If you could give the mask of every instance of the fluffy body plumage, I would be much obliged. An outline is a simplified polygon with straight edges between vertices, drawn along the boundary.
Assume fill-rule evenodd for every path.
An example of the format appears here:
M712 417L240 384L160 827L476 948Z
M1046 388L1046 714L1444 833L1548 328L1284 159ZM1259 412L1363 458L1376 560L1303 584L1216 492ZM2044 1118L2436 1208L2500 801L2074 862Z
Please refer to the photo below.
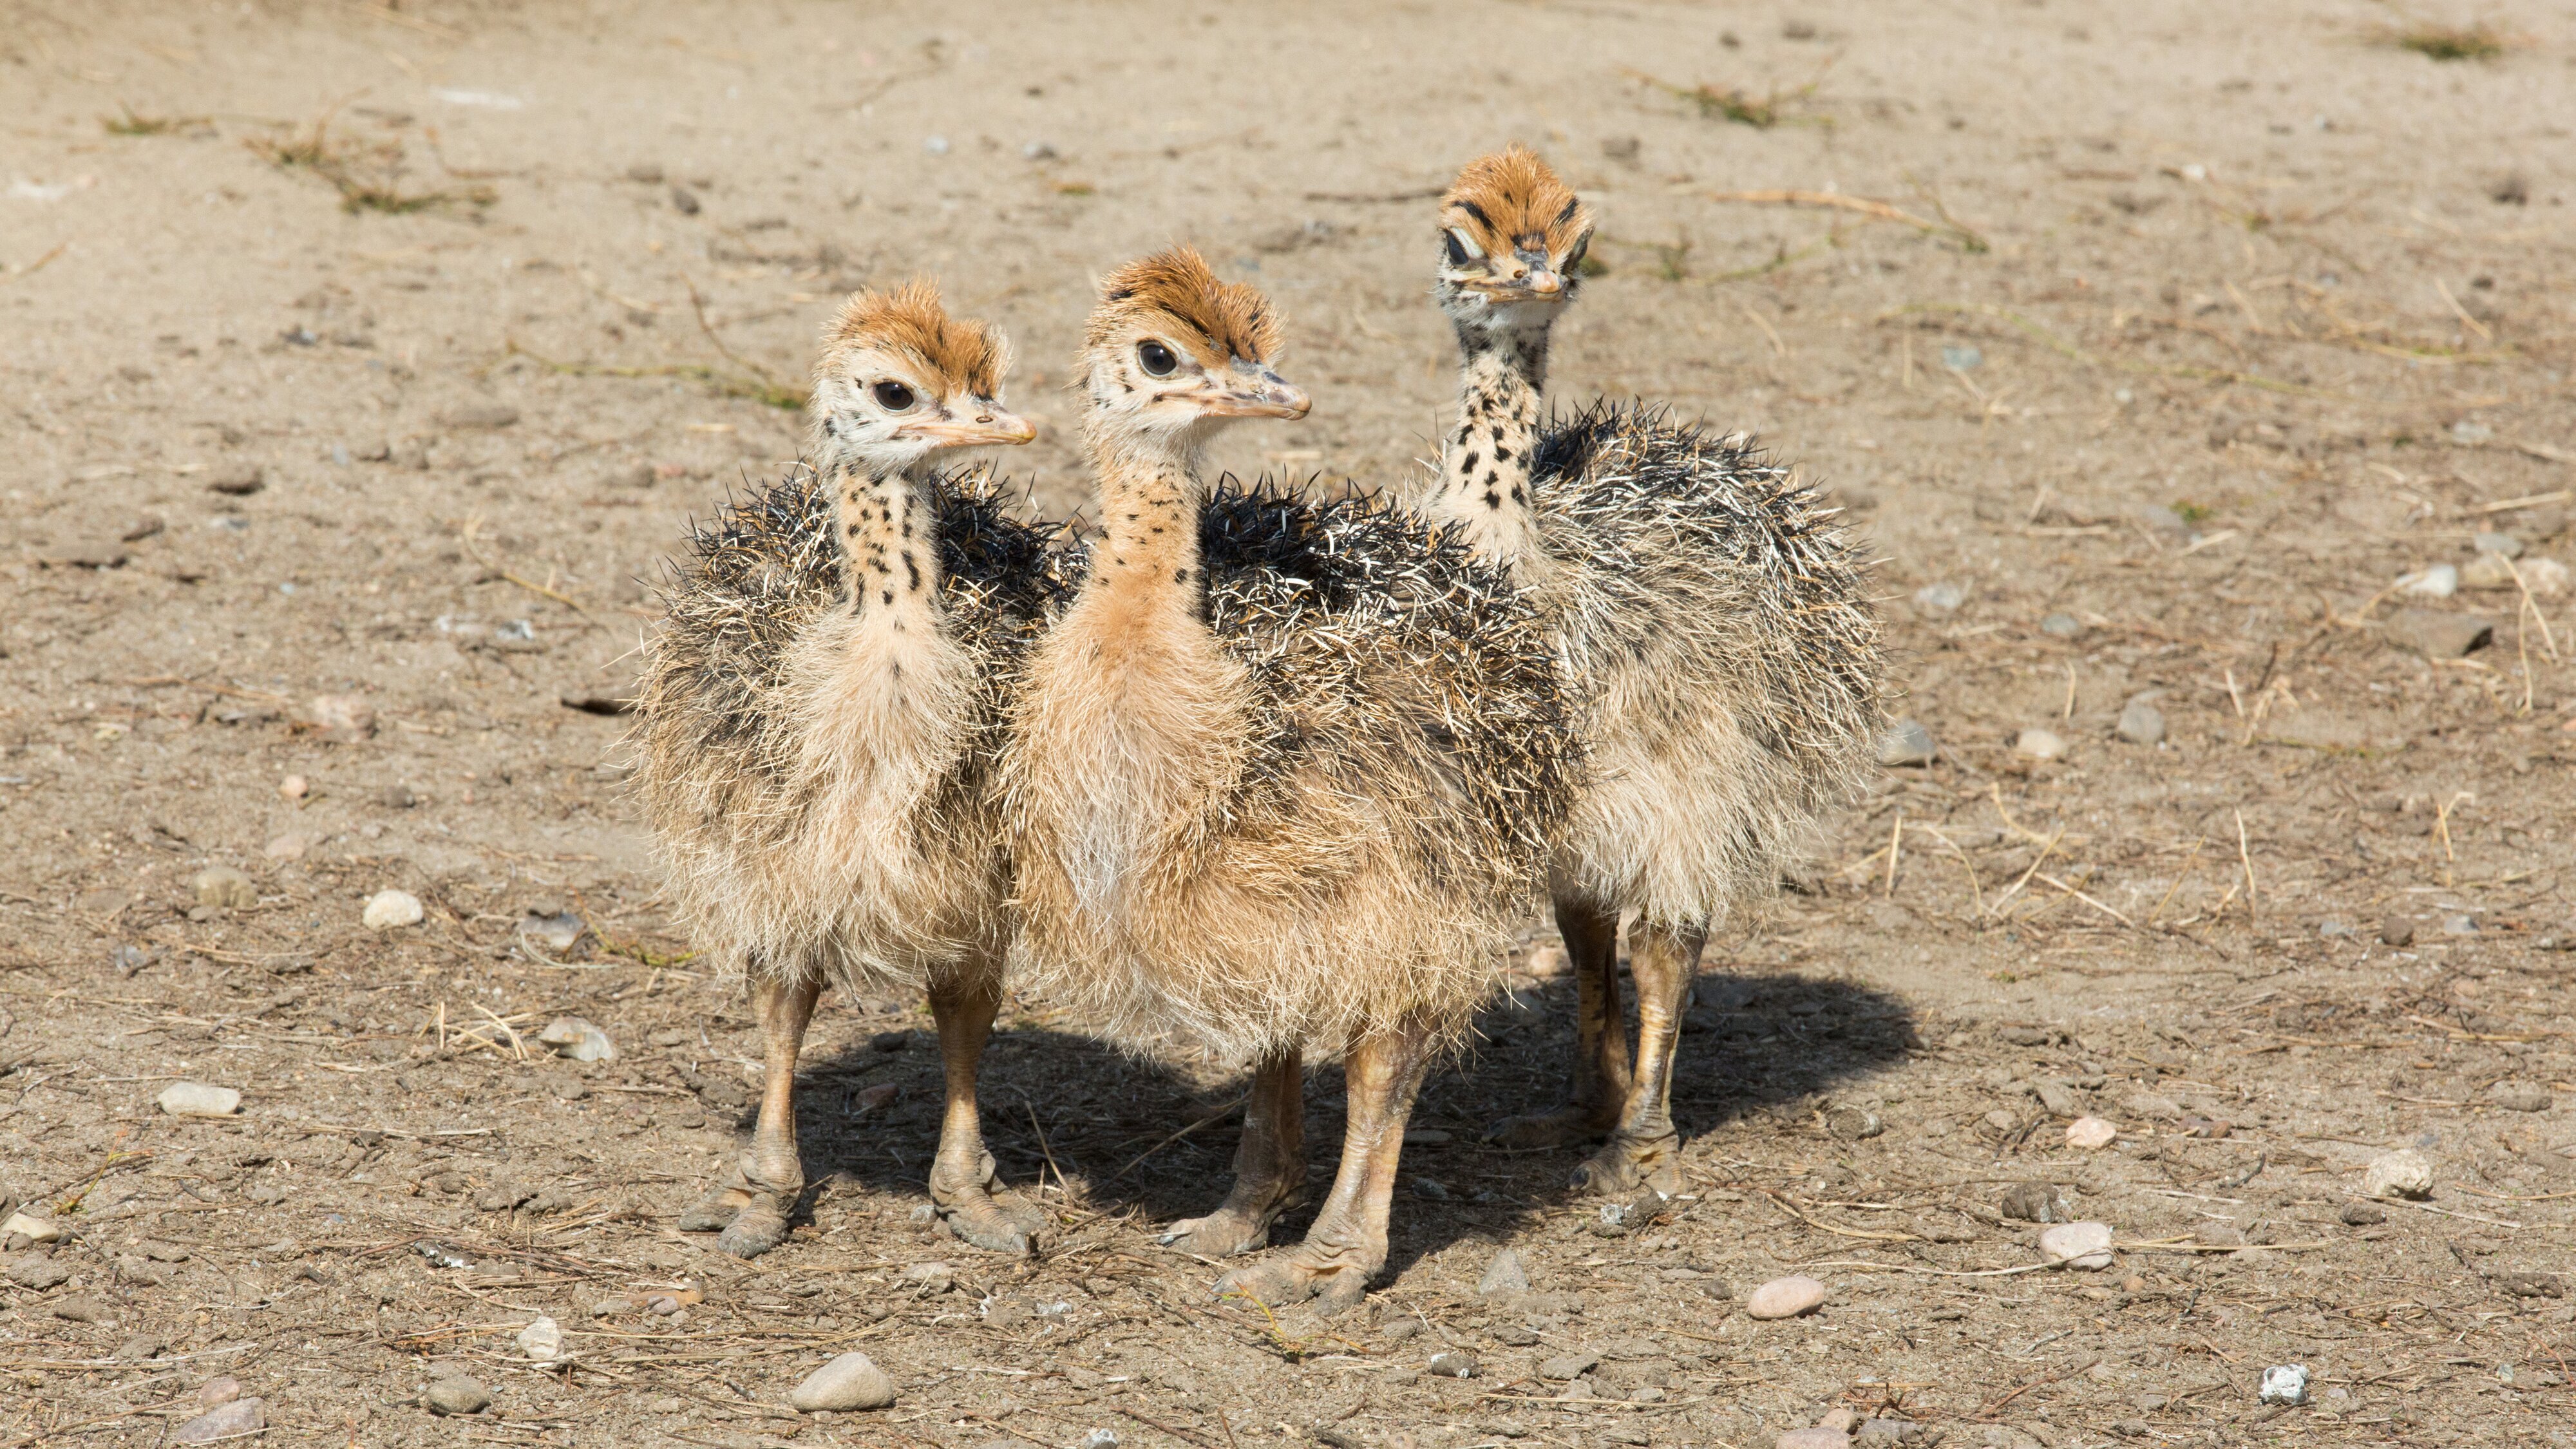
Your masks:
M1012 682L1043 618L1067 589L1043 531L1009 517L988 469L945 474L930 491L927 511L936 517L942 630L890 648L855 647L837 499L812 469L802 468L726 507L713 523L693 531L662 629L648 650L639 705L640 789L686 920L725 971L795 976L820 971L879 994L921 987L946 966L1008 945L1008 872L987 783Z
M1028 952L1049 992L1082 1006L1122 1042L1145 1047L1181 1037L1253 1059L1299 1048L1334 1053L1362 1034L1418 1019L1454 1033L1489 991L1509 922L1529 898L1574 772L1547 642L1510 587L1422 517L1361 497L1316 502L1268 481L1246 488L1220 484L1199 511L1197 553L1206 581L1193 611L1155 634L1132 634L1118 611L1077 607L1043 647L1015 734L1025 752L1010 769Z

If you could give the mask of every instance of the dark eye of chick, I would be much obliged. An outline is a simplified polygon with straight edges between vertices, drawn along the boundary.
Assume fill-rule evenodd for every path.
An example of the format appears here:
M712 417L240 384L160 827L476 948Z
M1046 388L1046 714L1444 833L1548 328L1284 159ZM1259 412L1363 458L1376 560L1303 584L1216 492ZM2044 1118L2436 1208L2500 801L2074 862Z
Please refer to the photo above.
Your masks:
M1464 267L1470 260L1468 253L1454 231L1443 231L1443 237L1448 264L1454 267Z
M889 380L876 383L872 389L876 402L889 411L898 413L910 410L915 404L915 396L911 389L899 382Z
M1178 359L1170 349L1158 341L1148 339L1139 344L1138 357L1140 364L1149 375L1158 377L1169 376L1176 368Z

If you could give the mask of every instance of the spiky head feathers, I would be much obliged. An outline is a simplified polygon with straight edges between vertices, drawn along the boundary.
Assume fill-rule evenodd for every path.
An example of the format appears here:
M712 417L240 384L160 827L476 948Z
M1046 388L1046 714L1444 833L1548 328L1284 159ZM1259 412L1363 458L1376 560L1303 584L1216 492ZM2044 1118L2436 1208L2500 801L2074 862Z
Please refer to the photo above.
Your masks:
M1490 322L1497 310L1519 311L1537 303L1548 309L1573 295L1596 221L1591 211L1539 155L1516 144L1467 163L1442 199L1438 223L1441 242L1440 300L1453 316Z
M1301 417L1308 410L1305 395L1279 378L1271 366L1281 351L1282 323L1270 299L1252 286L1222 282L1193 248L1177 247L1120 266L1101 280L1101 300L1088 321L1084 354L1095 415L1146 430L1192 429L1210 420L1254 416Z
M1012 358L1007 337L991 324L946 314L935 281L918 277L889 292L862 290L851 295L825 331L810 404L817 453L855 458L879 469L905 466L934 449L1025 442L1035 435L1030 425L1001 408L1001 387Z

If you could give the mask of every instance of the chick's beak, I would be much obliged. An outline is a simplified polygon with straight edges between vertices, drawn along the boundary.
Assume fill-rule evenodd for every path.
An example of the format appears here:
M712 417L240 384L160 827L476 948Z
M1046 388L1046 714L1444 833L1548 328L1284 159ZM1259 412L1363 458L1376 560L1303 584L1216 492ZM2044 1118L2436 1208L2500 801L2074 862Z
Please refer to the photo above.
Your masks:
M1211 379L1216 383L1202 405L1208 415L1223 417L1271 417L1299 420L1309 412L1311 404L1306 393L1280 378L1269 368L1257 365L1237 365L1223 379Z
M962 406L907 425L904 431L939 448L1027 444L1037 435L1032 423L989 402L970 400Z

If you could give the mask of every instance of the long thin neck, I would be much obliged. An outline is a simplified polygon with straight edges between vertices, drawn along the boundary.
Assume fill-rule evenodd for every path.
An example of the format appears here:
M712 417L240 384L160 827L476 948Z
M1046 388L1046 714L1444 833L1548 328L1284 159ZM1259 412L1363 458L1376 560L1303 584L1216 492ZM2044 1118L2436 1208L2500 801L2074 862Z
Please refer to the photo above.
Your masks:
M1434 497L1435 512L1463 526L1471 548L1482 557L1507 563L1534 551L1536 536L1529 495L1530 454L1538 438L1548 338L1544 328L1496 329L1462 325L1456 328L1461 352L1461 403L1458 423L1444 443L1440 485Z
M1093 554L1092 573L1104 590L1131 599L1163 598L1193 609L1205 582L1200 570L1199 514L1205 491L1199 481L1199 446L1194 439L1130 432L1109 427L1095 413L1083 425L1086 450L1101 491L1103 540Z
M940 580L935 517L926 464L874 474L862 463L842 462L833 475L852 609L861 619L896 630L935 627Z

